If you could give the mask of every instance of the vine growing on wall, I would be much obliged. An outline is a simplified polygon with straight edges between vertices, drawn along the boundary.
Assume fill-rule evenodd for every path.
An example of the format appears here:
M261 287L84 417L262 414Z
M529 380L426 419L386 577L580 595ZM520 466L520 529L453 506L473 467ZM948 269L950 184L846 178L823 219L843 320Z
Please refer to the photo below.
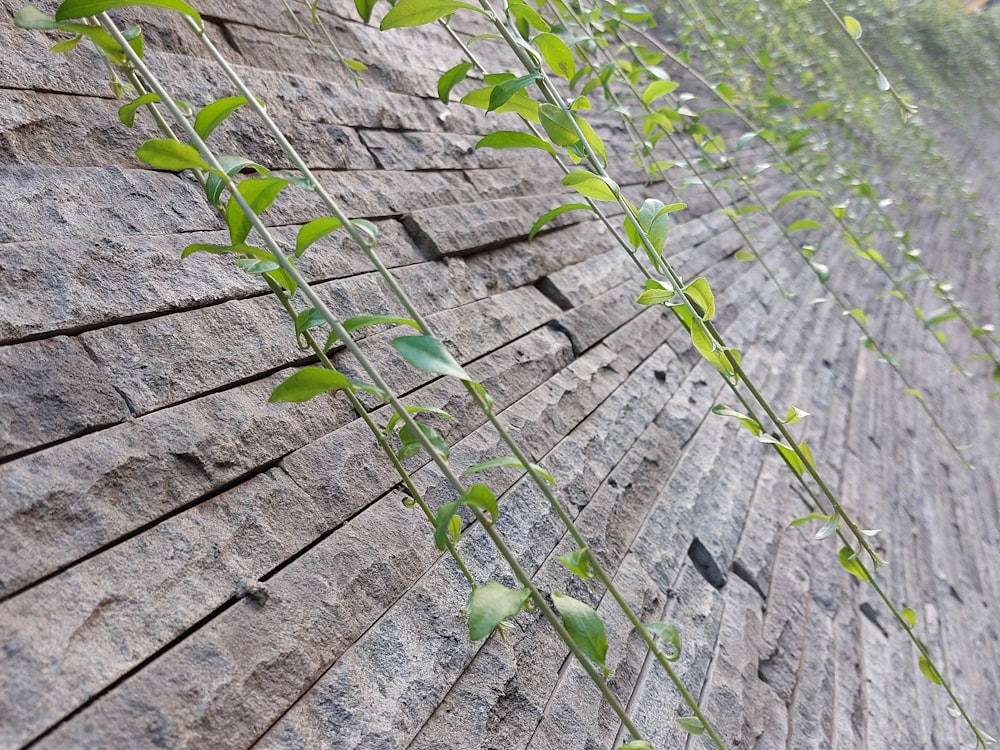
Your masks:
M128 100L119 111L122 121L131 125L140 109L148 111L163 135L140 144L136 155L152 168L193 175L228 231L228 244L194 244L183 252L231 256L244 272L261 277L287 313L298 344L311 352L319 365L299 369L272 392L273 401L304 401L321 393L341 392L364 421L408 491L408 504L419 508L433 527L436 547L451 554L471 589L466 611L471 639L486 637L524 609L537 610L550 624L631 735L623 749L651 749L608 684L608 639L602 618L588 604L558 592L540 592L496 527L503 505L488 483L470 483L465 477L502 466L519 466L547 501L578 547L559 561L576 575L599 582L661 665L692 713L676 720L690 733L705 733L720 749L726 744L674 670L681 653L681 636L672 624L641 622L556 495L553 477L535 463L499 422L490 395L450 353L379 258L376 225L346 216L301 158L252 91L208 39L196 9L181 0L65 0L52 17L28 6L15 19L24 28L70 33L53 50L68 53L83 39L91 41L108 65L114 89ZM793 234L823 227L810 215L786 220L783 215L808 198L834 218L853 254L882 271L911 308L920 309L874 245L875 232L856 227L840 192L846 186L878 203L874 190L849 174L829 188L809 160L792 166L789 158L817 132L796 119L788 129L773 115L732 153L662 66L672 53L648 46L656 15L644 8L609 3L590 8L555 0L533 5L509 1L501 12L484 0L477 5L457 0L399 0L380 20L383 31L441 21L469 59L442 75L438 91L446 102L474 66L481 66L484 85L463 95L461 102L491 112L517 112L524 120L526 131L499 131L485 137L479 147L539 149L557 161L564 174L562 183L580 197L541 216L532 234L566 211L586 211L603 224L646 280L637 304L668 307L688 332L694 349L716 369L740 407L716 406L716 414L737 419L756 440L774 449L814 505L814 512L791 524L821 523L816 539L838 538L840 566L871 587L915 646L921 673L944 689L981 747L993 740L974 722L920 637L914 610L894 604L879 583L875 571L885 563L866 530L831 488L807 444L794 438L792 426L807 415L795 406L780 408L769 400L745 370L739 353L712 323L717 303L708 278L682 279L664 254L672 213L683 208L683 187L667 179L675 159L661 157L658 146L693 147L697 157L679 159L690 180L706 188L720 207L727 203L716 190L745 189L754 201L728 214L746 242L748 259L765 262L744 217L764 213L825 284L830 271ZM449 416L433 405L405 406L352 335L374 325L402 326L391 347L410 365L430 375L457 379L511 453L458 471L449 464L449 448L428 418ZM193 108L175 99L145 61L141 28L121 29L104 11L144 5L182 14L192 32L238 93ZM405 317L370 315L341 319L299 273L295 263L321 239L340 230L351 236L407 313ZM650 198L635 204L624 193L605 144L586 116L595 92L625 117L634 150L649 174L672 195L672 203ZM219 153L207 143L213 131L240 107L253 111L295 167L296 177L279 177L243 156ZM482 528L521 586L515 590L498 582L478 583L456 547L463 532L462 509ZM284 247L259 218L289 190L309 191L326 211L299 228L294 247ZM776 166L802 182L770 205L753 180L764 171L745 165L739 151L755 142L782 157ZM403 462L421 453L434 463L453 489L453 499L433 510L415 486ZM892 365L934 424L957 451L957 445L893 357L870 335L864 310L849 307L830 289L834 299L861 329L867 344ZM483 38L504 43L522 66L516 70L487 71L470 51ZM446 22L454 13L476 13L493 27L488 35L463 40ZM368 375L362 383L334 369L329 353L342 346ZM716 84L726 112L751 125L751 119L737 110L738 101L755 102L749 91L739 97L734 86ZM393 415L381 425L367 412L362 395L389 406ZM969 333L989 353L990 330L968 316ZM672 54L684 70L697 75L690 50ZM363 75L364 63L344 57L326 34L350 73ZM374 2L357 0L363 21L372 21ZM836 19L858 48L851 16ZM877 232L899 232L876 211ZM313 28L322 28L315 2L307 4ZM877 78L908 113L907 100ZM300 35L311 38L305 23L295 16ZM770 96L782 98L770 80Z

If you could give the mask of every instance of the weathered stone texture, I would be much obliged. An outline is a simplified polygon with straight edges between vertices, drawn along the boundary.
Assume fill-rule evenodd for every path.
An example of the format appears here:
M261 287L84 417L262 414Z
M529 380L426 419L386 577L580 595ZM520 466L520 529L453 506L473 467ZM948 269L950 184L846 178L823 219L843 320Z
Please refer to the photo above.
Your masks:
M470 586L448 553L435 549L432 528L363 420L342 395L324 394L305 404L267 403L274 387L312 356L296 347L291 322L263 285L221 256L179 256L188 243L227 243L227 231L193 179L143 168L133 149L157 131L147 114L124 128L96 57L83 51L52 56L49 36L16 30L7 20L21 3L0 0L0 534L0 748L351 748L433 750L620 748L629 734L538 610L517 613L506 636L470 641L464 612ZM552 491L641 620L676 624L683 642L676 672L732 748L966 747L969 733L943 712L944 695L920 674L915 651L875 594L837 565L835 540L814 540L817 524L787 528L811 503L778 455L712 406L742 406L667 308L636 305L646 279L589 212L566 213L526 240L539 215L577 197L559 184L564 173L540 151L475 149L489 131L523 127L517 118L454 103L481 83L475 72L440 103L436 76L463 58L443 27L377 32L384 3L366 25L347 2L317 8L342 53L369 64L360 88L301 8L299 30L283 2L203 0L207 35L235 65L347 216L377 222L377 254L458 361L494 397L493 417L557 482ZM997 543L1000 533L999 400L988 400L987 371L968 380L948 375L952 363L880 275L845 259L837 232L784 234L775 220L750 212L737 228L705 186L647 183L618 122L594 109L588 115L607 142L612 172L630 200L680 201L663 253L685 282L705 275L716 295L715 323L782 417L793 404L813 415L788 427L811 447L821 474L885 549L891 563L878 579L896 602L914 608L921 637L987 732L1000 726ZM610 642L608 686L657 749L711 747L674 722L691 711L600 582L577 578L558 561L579 545L523 471L508 467L472 475L499 496L500 516L488 530L465 508L457 548L475 581L520 586L486 531L500 535L548 601L556 590L587 602L603 616ZM355 332L358 346L405 405L441 407L452 416L416 414L448 443L453 471L512 452L460 382L408 366L390 344L410 327L383 325ZM355 244L340 231L317 242L296 265L337 316L407 314ZM141 9L115 12L144 23L148 63L177 96L199 107L235 91L177 14ZM954 252L953 223L915 207L912 213L925 250L986 321L996 316L996 255ZM857 341L861 331L837 306L805 303L827 294L800 255L804 241L814 238L836 293L867 311L872 337L885 343L979 469L965 472L895 374ZM212 135L212 145L290 175L291 162L246 107ZM292 248L301 224L327 212L315 194L292 187L262 217L282 246ZM717 185L726 206L773 205L798 184L773 168L745 187ZM456 493L442 469L421 453L404 462L432 514ZM490 71L514 64L506 47L484 38L474 48ZM329 354L340 371L362 381L370 377L339 344ZM746 129L734 119L713 112L704 119L732 142ZM484 18L459 13L451 27L474 35L490 30ZM360 399L378 428L390 420L389 408L366 393ZM772 159L762 144L734 153L741 168ZM814 213L804 200L776 213L783 222ZM993 200L999 188L972 165L969 177ZM761 263L734 259L749 243L783 287L777 288ZM946 329L962 358L975 353L956 328ZM927 312L939 305L919 283L913 293ZM682 165L668 174L676 184L695 174ZM601 203L619 228L622 209ZM685 74L681 90L701 91Z

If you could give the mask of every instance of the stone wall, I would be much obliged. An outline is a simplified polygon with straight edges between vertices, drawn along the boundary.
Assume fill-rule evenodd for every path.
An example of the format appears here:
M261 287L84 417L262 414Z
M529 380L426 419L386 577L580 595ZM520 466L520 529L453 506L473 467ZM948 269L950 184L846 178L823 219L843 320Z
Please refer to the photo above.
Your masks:
M14 0L0 2L0 748L599 748L616 748L622 728L538 613L521 613L506 638L470 642L462 610L469 588L419 512L403 507L398 479L347 402L328 395L300 405L266 403L271 389L306 360L280 308L259 282L216 256L179 257L188 243L223 241L223 226L187 178L144 169L131 152L153 127L140 117L136 132L121 125L101 67L91 53L49 54L50 39L13 28ZM557 168L532 155L472 148L502 117L436 101L436 76L461 58L439 27L383 35L355 21L348 3L327 19L345 53L370 63L357 89L331 52L293 37L291 19L278 3L203 0L210 33L348 213L377 223L380 254L450 348L492 395L501 420L558 481L558 493L641 616L677 623L684 643L678 669L733 748L970 748L969 732L948 716L946 695L919 675L916 653L876 598L836 565L836 548L787 523L807 510L786 469L736 425L709 411L728 394L667 311L634 304L643 280L598 224L570 217L529 243L525 236L538 215L565 200ZM995 461L1000 420L982 379L961 379L901 305L882 302L868 314L969 449L978 470L967 472L836 307L806 302L823 294L813 274L764 221L754 235L794 300L785 300L758 265L734 259L742 240L706 195L690 188L671 232L667 254L686 278L708 275L719 303L718 323L775 402L812 413L800 427L826 475L887 549L886 589L917 612L920 633L986 731L1000 728L997 622L1000 476ZM573 546L531 485L509 468L488 475L502 502L501 531L542 590L570 592L605 614L611 640L611 685L656 748L708 747L673 721L686 712L673 688L600 588L575 578L554 560ZM458 385L406 368L386 344L397 332L380 330L360 342L408 403L439 405L454 416L437 422L458 469L505 452ZM400 312L355 245L336 234L311 250L300 267L340 316ZM232 92L176 18L154 11L142 14L150 63L186 100L199 105ZM996 257L954 252L949 224L914 207L924 247L975 308L996 313ZM239 114L220 131L219 144L280 170L290 165L249 115ZM459 548L479 580L514 580L477 525L467 523ZM662 197L632 165L619 125L601 120L628 193ZM285 239L316 207L297 198L277 205L265 217ZM434 507L450 497L441 474L420 455L407 464ZM881 280L844 260L849 295L864 302L884 292ZM773 198L789 188L778 177L761 184Z

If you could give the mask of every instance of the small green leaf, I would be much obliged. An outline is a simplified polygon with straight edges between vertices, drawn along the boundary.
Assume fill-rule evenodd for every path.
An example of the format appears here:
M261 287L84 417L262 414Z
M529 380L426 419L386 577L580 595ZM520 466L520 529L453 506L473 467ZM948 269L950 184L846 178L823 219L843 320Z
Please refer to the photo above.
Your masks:
M494 523L497 519L499 514L497 500L494 494L486 485L480 484L473 484L467 489L460 499L463 504L476 507L489 513Z
M295 321L295 330L297 339L301 338L305 332L313 328L326 325L327 321L322 312L313 307L309 307L296 314ZM304 342L300 341L299 348L306 348Z
M747 262L753 261L757 260L757 256L750 252L744 249L741 249L736 252L734 256L737 260Z
M700 719L694 716L688 717L678 717L676 720L679 725L692 735L701 735L705 730L705 728Z
M305 367L293 374L276 387L269 398L269 402L304 402L321 393L343 389L352 390L351 381L344 375L336 371L320 367Z
M200 16L194 8L180 0L65 0L56 11L55 18L59 21L91 17L111 9L138 6L142 6L176 11L192 17L201 25L202 21Z
M843 22L849 34L855 39L860 39L862 35L862 25L853 17L846 14L843 18Z
M843 568L852 575L865 582L869 580L864 568L858 560L850 547L846 546L839 551L838 556L839 561Z
M455 515L450 518L448 529L448 533L454 543L460 540L462 528L462 522L460 516Z
M824 514L814 512L802 517L797 518L789 523L789 528L795 527L816 520L822 520L827 522L830 520L831 516Z
M450 419L451 415L444 411L436 407L428 406L408 405L403 407L408 414L427 413L445 418ZM385 428L385 432L388 436L393 432L396 425L402 421L399 413L394 413L390 418Z
M449 103L450 94L454 87L466 78L469 70L473 67L473 63L468 61L464 61L446 71L439 79L437 89L439 99L445 104Z
M633 740L620 747L619 750L655 750L654 746L649 741L639 739L641 740Z
M136 98L119 108L118 115L121 122L128 127L133 127L137 110L143 106L149 104L161 102L159 95L152 93L146 93Z
M715 309L714 296L710 288L708 281L703 277L699 277L683 288L684 293L689 297L691 302L697 304L702 311L701 318L706 321L711 319L715 313Z
M923 394L918 390L914 388L905 388L902 392L912 396L918 400L923 400Z
M463 476L480 472L495 468L506 467L511 467L523 470L524 468L520 460L513 456L501 456L487 461L476 464L465 469L462 473ZM556 484L555 480L551 474L536 464L532 463L530 467L552 485Z
M560 215L569 211L576 210L584 210L593 211L593 209L589 204L576 203L560 206L549 211L542 215L534 224L528 234L528 241L532 240L541 229L548 223Z
M195 120L194 129L204 141L238 108L248 103L248 99L243 96L221 98L212 102L201 109Z
M840 517L838 513L833 513L815 535L815 539L822 540L834 535L840 529Z
M810 414L794 406L792 406L788 411L784 420L782 421L787 425L793 424L802 419L808 417Z
M441 341L432 335L396 337L391 344L405 360L419 369L432 373L455 377L464 380L471 380L468 374L445 347Z
M27 5L18 10L14 16L14 24L19 28L30 30L51 30L58 29L62 26L56 19L31 5Z
M242 180L237 186L237 190L249 206L252 212L258 216L268 208L280 193L289 183L284 179L268 177L261 177ZM233 244L242 243L248 236L252 227L251 222L233 196L229 197L226 208L226 219Z
M538 110L539 121L548 136L558 146L571 146L580 142L580 137L569 118L568 114L560 107L547 103L542 103Z
M899 613L907 623L909 628L912 628L916 626L917 619L914 610L910 608L905 608Z
M532 40L541 52L543 58L554 74L570 79L575 75L576 69L572 51L563 40L554 34L545 32L539 34Z
M780 199L775 206L775 210L779 209L791 201L803 197L813 197L822 198L822 194L816 190L808 189L791 191Z
M280 266L275 260L271 259L242 258L235 260L235 264L245 272L249 274L262 274L270 272L280 268Z
M497 131L482 138L476 144L475 148L492 148L496 149L517 148L534 148L544 150L555 157L556 151L549 143L538 137L530 134L517 131Z
M295 256L299 257L314 243L323 237L332 233L342 226L341 221L334 217L320 217L309 222L301 227L297 235Z
M57 43L50 47L49 51L55 53L65 53L74 50L82 39L82 35L77 35L73 37Z
M371 17L377 0L354 0L355 7L358 12L359 16L364 22L366 24L370 23Z
M605 626L599 615L588 605L574 598L554 591L552 595L553 603L561 615L566 629L574 642L584 654L602 668L606 676L611 673L606 664L606 659L608 648Z
M811 229L822 229L823 225L815 220L807 219L801 219L790 224L786 229L787 234L797 231Z
M456 0L399 0L383 18L379 28L383 31L395 28L418 26L434 22L459 10L468 9L485 15L484 11L478 6Z
M853 317L859 324L866 326L867 324L867 318L864 312L859 307L851 310L847 310L842 313L843 315Z
M677 295L672 290L666 289L648 289L637 298L636 303L643 305L652 305L666 303Z
M584 196L603 201L615 201L620 190L619 186L611 180L586 171L572 171L562 179L562 184L571 187Z
M429 425L417 422L416 426L426 439L445 460L449 459L450 451L449 447L442 437ZM407 450L407 457L417 454L423 447L422 443L416 433L407 426L403 426L399 432L399 437L403 445ZM415 447L416 451L411 450Z
M508 12L517 19L523 21L533 28L543 32L548 32L551 28L547 22L532 8L523 2L510 2L507 8Z
M762 432L762 428L758 421L748 415L738 412L723 404L719 404L712 408L713 413L721 416L734 418L738 419L745 428L755 437L759 436Z
M541 74L533 73L506 81L493 87L490 93L489 101L486 111L487 113L498 109L507 103L512 97L521 92L528 86L541 78Z
M515 94L503 105L494 110L498 112L513 112L532 122L539 122L539 103L531 98L521 90ZM491 96L496 84L492 84L485 87L473 90L464 95L459 102L463 104L485 110L489 109Z
M580 548L571 553L558 557L558 561L565 567L578 576L583 579L589 579L593 578L595 574L591 566L589 551L585 548Z
M671 651L663 654L668 661L677 661L681 654L681 642L679 633L676 626L662 622L652 622L645 625L647 630L659 638L671 647Z
M490 582L473 590L466 608L469 614L469 635L472 640L479 640L486 637L503 621L516 615L523 607L531 596L529 589L512 590L496 582Z
M658 98L670 93L674 91L679 85L676 81L658 80L650 83L642 93L641 98L644 105L649 106Z
M231 178L248 168L252 169L261 175L270 176L270 171L261 165L244 157L225 155L220 155L216 157L225 174ZM207 175L205 184L206 198L211 205L217 205L223 189L225 186L220 176L213 171Z
M211 170L210 166L195 148L191 146L172 139L151 139L144 142L136 151L136 156L142 161L155 169L173 172L178 172L188 169Z
M443 551L447 546L447 538L452 518L455 517L458 510L462 505L461 500L456 500L443 504L436 515L434 540L436 548ZM400 460L406 460L401 457Z
M342 61L349 69L358 72L363 72L368 70L368 66L364 63L356 59L344 57Z
M342 322L342 327L349 333L367 326L383 324L406 325L411 327L417 330L421 330L419 324L411 319L401 317L385 315L364 315L352 317Z
M939 685L943 685L943 679L931 661L921 654L918 659L918 665L921 672L928 680L934 684Z

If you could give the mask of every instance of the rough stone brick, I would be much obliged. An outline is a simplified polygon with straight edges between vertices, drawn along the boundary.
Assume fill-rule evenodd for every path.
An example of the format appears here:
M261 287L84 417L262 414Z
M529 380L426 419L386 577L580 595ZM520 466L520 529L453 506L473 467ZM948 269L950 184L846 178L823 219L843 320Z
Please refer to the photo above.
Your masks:
M375 130L365 130L360 133L361 139L376 161L381 170L444 170L467 169L496 169L504 166L506 161L499 152L489 149L476 150L475 145L478 140L475 136L445 133L399 132Z
M0 597L8 595L144 525L304 445L347 421L349 408L344 400L323 396L307 404L266 404L268 395L284 374L173 407L0 465L0 572Z
M404 225L420 246L433 257L470 253L480 249L487 249L507 241L525 239L538 218L551 208L566 203L565 195L551 194L512 198L416 210L404 217ZM564 226L573 221L564 214L551 222L550 227Z
M0 387L0 457L5 456L123 421L130 415L125 403L112 386L106 371L95 364L77 340L65 337L0 347L0 369L4 374Z
M564 268L548 276L549 281L561 297L574 307L578 307L619 285L628 282L634 284L637 289L641 288L642 276L633 264L629 262L620 249L615 249Z
M175 175L144 170L124 170L113 167L86 169L66 169L38 166L0 166L0 182L11 187L8 200L18 208L13 214L5 212L0 228L0 243L56 238L90 238L132 234L148 235L217 228L220 222L203 201L197 184ZM98 217L93 210L95 204L104 207Z

